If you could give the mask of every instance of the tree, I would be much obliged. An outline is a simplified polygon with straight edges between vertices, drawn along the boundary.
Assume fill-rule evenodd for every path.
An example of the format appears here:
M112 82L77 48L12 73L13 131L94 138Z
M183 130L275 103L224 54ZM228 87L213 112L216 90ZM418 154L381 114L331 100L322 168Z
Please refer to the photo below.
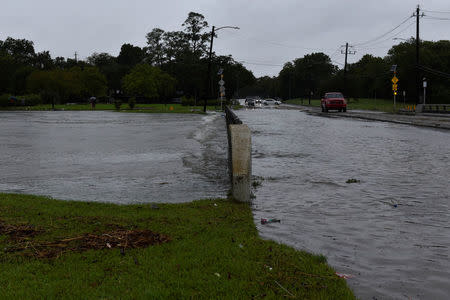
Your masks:
M131 67L135 66L137 64L141 63L144 57L144 53L142 49L140 47L131 45L132 44L123 44L119 55L117 59L119 64L124 65Z
M123 78L123 89L129 94L135 96L142 96L153 99L163 96L168 96L167 94L174 90L173 88L175 84L175 79L169 75L161 71L159 68L151 66L147 64L139 64L134 67L128 75Z
M82 94L86 97L93 96L97 96L101 97L106 95L107 83L106 77L103 75L97 67L85 67L82 69L78 67L73 67L70 71L76 74L78 74L82 88Z
M146 35L147 43L148 47L144 48L145 53L147 61L151 64L155 64L156 65L161 66L164 61L165 53L163 37L164 37L164 30L158 28L154 28L151 32Z
M188 42L189 40L190 49L194 56L200 57L207 52L207 43L209 39L210 35L209 33L201 33L209 26L203 15L195 12L190 12L187 18L182 25L185 29L184 30L187 36Z
M52 69L54 65L54 63L49 52L50 51L43 51L38 53L37 53L34 58L34 64L35 68L42 69Z
M14 59L16 63L23 64L31 64L35 56L34 43L25 39L16 39L9 37L1 43L1 47L0 51L5 53L9 55Z
M108 89L115 91L121 88L121 81L122 77L127 73L128 67L120 66L117 61L117 58L107 53L94 53L86 59L90 65L95 66L104 74L107 80Z

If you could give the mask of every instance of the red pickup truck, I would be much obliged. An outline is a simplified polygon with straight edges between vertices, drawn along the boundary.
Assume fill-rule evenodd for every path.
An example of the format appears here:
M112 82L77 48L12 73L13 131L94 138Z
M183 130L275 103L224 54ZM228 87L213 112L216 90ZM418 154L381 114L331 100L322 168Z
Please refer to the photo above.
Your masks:
M335 110L346 112L347 107L347 103L342 93L338 92L330 92L325 94L325 95L321 100L321 104L322 112L328 112L328 110Z

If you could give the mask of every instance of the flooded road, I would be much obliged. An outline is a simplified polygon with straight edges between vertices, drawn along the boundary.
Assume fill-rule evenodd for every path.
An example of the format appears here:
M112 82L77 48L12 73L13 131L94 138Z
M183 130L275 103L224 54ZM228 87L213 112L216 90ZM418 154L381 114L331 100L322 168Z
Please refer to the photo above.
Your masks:
M262 184L254 192L254 216L261 236L305 250L326 255L330 264L339 272L350 274L354 277L346 280L360 299L448 299L450 292L450 132L389 123L317 117L293 110L242 110L235 113L252 129L253 165L253 175L261 178ZM259 219L272 217L281 219L281 223L259 225ZM348 179L356 179L357 183L346 183Z
M162 114L119 113L98 111L90 112L57 112L0 112L0 192L21 193L47 195L60 199L122 203L167 202L182 202L211 197L225 197L229 187L227 168L227 140L224 118L220 115Z

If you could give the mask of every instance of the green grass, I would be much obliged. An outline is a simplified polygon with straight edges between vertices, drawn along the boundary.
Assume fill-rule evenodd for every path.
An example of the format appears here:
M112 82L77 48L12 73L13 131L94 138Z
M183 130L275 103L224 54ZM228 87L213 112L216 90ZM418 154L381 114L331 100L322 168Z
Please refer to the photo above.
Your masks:
M128 104L124 103L126 104L122 104L120 111L123 112L134 112L157 113L203 113L203 106L183 106L180 104L136 104L133 110L130 110ZM45 104L47 105L25 106L5 107L1 107L0 110L10 110L14 111L18 110L35 111L45 111L53 109L51 104ZM90 104L59 104L54 106L56 110L79 111L91 110ZM95 110L115 110L114 104L105 104L101 103L96 105ZM220 109L220 107L212 106L207 106L207 110L215 110Z
M347 286L345 280L336 276L333 269L327 265L325 257L314 255L259 238L254 224L251 210L248 205L227 200L204 200L183 204L158 204L159 210L147 205L133 205L121 206L109 204L54 200L44 197L0 193L0 299L39 299L56 298L79 299L117 299L121 298L142 299L170 299L193 298L218 299L280 298L319 299L354 299L352 292ZM119 248L65 253L56 258L38 258L24 254L34 254L33 245L74 237L88 233L102 234L118 227L129 229L148 229L169 236L171 240L166 243L145 248L128 249L122 254ZM15 240L2 232L2 224L23 224L32 226L39 232L21 241ZM17 244L27 248L22 252L4 252Z
M309 100L307 99L303 99L303 102L301 98L296 98L298 99L292 99L284 101L284 103L291 104L301 105L310 106L315 106L319 107L320 105L320 99L311 99L311 105L309 105Z
M379 111L393 113L394 111L393 103L393 99L377 99L359 98L355 99L351 97L348 101L348 109L352 110L366 110ZM293 99L285 101L284 103L301 105L301 99ZM320 107L320 99L312 99L311 102L311 106L315 106ZM405 106L401 100L397 102L396 109L399 109L408 107L408 103ZM303 100L304 105L308 106L308 99ZM413 106L410 103L409 106Z

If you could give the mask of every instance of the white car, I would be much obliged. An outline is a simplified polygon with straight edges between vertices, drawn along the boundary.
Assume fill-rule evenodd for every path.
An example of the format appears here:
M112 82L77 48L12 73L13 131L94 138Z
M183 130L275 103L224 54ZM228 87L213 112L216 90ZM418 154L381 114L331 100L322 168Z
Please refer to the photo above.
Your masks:
M273 99L265 99L263 102L264 105L267 106L273 106L278 105L277 101Z

